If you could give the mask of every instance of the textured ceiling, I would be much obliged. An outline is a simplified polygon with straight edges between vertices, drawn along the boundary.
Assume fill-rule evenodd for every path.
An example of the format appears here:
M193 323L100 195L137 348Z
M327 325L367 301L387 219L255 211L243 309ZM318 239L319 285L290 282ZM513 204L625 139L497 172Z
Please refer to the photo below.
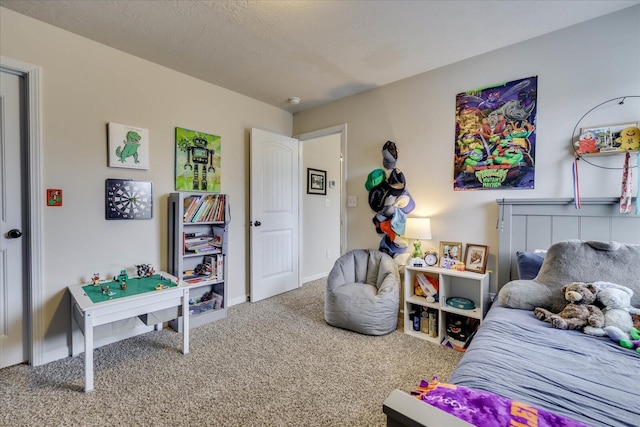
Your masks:
M2 6L115 48L289 111L293 113L366 90L396 81L628 7L640 2L611 0L603 1L434 1L273 1L269 0L253 1L73 0L0 0ZM290 105L286 100L294 96L303 99L298 106Z

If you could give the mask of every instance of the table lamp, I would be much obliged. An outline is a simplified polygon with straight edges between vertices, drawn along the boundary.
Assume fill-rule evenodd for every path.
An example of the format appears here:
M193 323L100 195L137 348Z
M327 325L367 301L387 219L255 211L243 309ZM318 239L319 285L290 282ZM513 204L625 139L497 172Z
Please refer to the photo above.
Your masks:
M424 218L410 217L406 219L405 237L415 239L413 253L411 254L411 258L423 258L423 253L421 249L421 240L428 240L432 238L429 218Z

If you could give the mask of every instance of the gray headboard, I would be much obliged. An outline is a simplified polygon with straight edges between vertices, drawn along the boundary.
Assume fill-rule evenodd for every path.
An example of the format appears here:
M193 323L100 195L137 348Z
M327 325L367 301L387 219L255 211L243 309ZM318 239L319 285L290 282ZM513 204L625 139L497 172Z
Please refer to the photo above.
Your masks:
M537 249L546 249L553 243L570 239L612 241L640 244L640 216L619 213L619 198L599 198L581 199L581 209L576 209L571 198L562 199L498 199L498 231L499 235L498 264L498 289L510 280L517 278L516 251L533 251Z

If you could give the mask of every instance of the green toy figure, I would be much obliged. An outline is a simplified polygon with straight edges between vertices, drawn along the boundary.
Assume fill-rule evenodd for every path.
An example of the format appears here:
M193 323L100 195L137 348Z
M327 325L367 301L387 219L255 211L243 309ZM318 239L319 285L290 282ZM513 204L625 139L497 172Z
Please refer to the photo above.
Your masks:
M413 244L414 246L414 250L411 255L411 258L422 258L423 254L422 250L421 249L421 244L420 240L416 240Z
M121 271L116 281L121 282L119 283L126 282L128 279L128 275L126 272L126 270L121 270Z
M620 340L620 345L625 348L632 349L636 348L636 352L640 354L640 332L637 328L633 327L629 333L632 339L631 340L625 339Z

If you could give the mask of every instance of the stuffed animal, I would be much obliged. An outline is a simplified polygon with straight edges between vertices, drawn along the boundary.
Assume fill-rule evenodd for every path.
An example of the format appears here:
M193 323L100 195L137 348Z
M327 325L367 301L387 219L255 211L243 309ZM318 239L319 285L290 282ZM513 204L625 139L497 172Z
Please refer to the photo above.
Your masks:
M630 305L633 292L629 287L606 282L596 282L595 285L599 290L597 294L597 301L604 307L602 310L604 314L604 327L587 326L583 329L586 334L597 336L607 336L614 341L619 343L624 340L631 341L631 336L630 332L633 327L632 314L640 314L640 309L634 308Z
M574 282L564 286L561 289L568 303L560 313L555 314L541 307L534 308L534 315L539 319L543 321L550 322L553 327L559 329L582 329L587 326L598 328L603 328L605 320L603 312L593 304L596 300L597 292L597 287L592 283Z
M637 329L638 330L640 330L640 315L634 315L636 314L632 315L633 327Z

